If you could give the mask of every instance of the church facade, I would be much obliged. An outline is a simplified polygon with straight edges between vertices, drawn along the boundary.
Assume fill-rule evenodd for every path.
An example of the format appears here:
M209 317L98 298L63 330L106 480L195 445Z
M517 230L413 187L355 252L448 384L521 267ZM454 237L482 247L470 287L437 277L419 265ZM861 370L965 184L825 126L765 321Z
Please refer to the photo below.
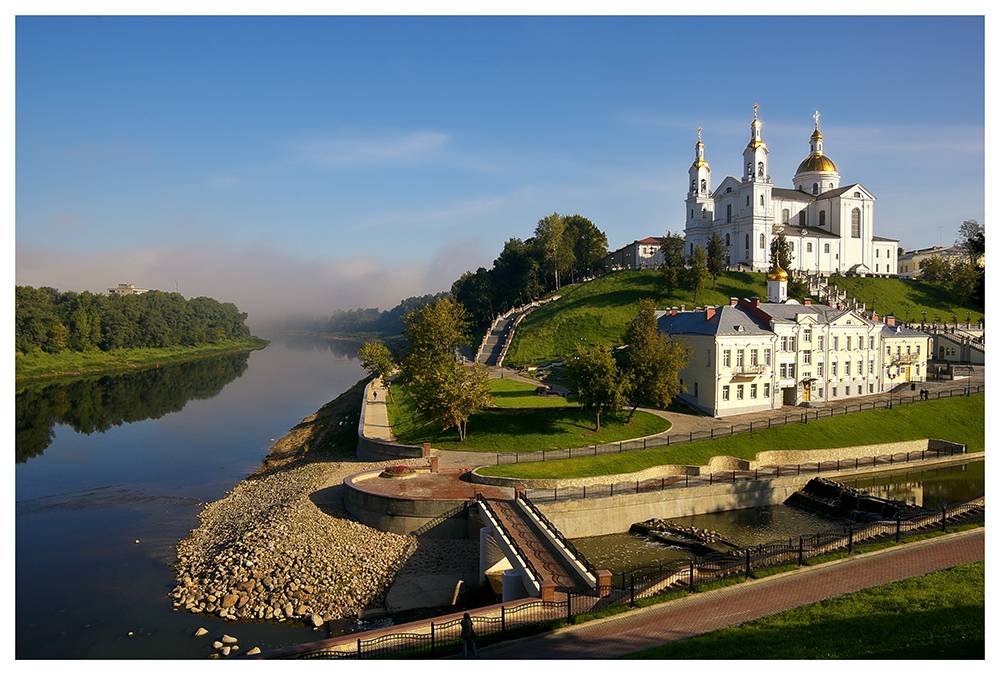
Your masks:
M771 242L783 234L791 246L791 270L810 273L897 276L898 240L875 236L875 195L860 183L841 184L841 176L834 161L825 153L818 112L814 115L815 128L809 140L809 154L799 165L789 189L773 185L769 167L769 149L763 138L762 125L755 103L749 141L743 153L742 178L728 176L715 188L699 127L694 161L689 170L689 187L686 201L685 248L689 256L697 245L705 248L713 233L718 234L723 243L729 266L762 271L769 269Z

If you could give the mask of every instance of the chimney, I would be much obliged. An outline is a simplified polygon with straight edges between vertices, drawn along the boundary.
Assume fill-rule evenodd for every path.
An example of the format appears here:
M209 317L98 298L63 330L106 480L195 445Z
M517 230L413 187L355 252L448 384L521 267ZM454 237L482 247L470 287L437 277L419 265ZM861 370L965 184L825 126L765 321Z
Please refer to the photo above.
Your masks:
M754 308L758 308L760 305L760 298L758 297L754 297L751 301L751 306Z
M805 298L803 301L803 305L808 306L812 305L812 300L809 298Z
M736 306L738 302L738 298L734 297L730 297L729 301L729 305L734 307Z
M873 322L878 322L879 318L878 314L873 311L871 314L870 319Z
M711 320L715 316L716 312L716 308L713 306L706 306L705 311L705 320Z
M885 324L886 324L891 327L895 327L896 325L896 321L895 317L891 315L887 315L886 317L885 315Z

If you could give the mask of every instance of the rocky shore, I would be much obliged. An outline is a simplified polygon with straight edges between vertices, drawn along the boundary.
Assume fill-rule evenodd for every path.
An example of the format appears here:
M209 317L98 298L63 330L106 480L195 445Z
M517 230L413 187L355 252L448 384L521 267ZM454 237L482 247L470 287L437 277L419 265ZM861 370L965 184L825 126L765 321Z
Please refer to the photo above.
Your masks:
M416 538L378 531L353 520L343 511L340 495L342 478L355 473L383 467L388 463L365 463L310 454L308 462L298 461L244 480L223 498L204 507L198 525L177 547L177 585L171 593L174 606L195 612L213 614L231 620L265 619L299 621L318 627L326 620L356 615L368 608L381 606L393 578L416 548Z

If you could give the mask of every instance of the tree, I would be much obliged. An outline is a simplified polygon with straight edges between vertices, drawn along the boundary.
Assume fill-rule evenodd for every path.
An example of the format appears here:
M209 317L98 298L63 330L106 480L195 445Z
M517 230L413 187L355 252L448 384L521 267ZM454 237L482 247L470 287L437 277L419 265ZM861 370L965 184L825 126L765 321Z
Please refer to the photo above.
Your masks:
M985 255L985 227L976 220L964 220L959 228L959 233L960 237L957 244L964 250L973 265L978 265L980 258Z
M574 215L564 218L568 234L571 241L574 255L573 281L577 272L593 274L596 268L601 267L608 250L608 242L606 234L602 231L589 219L580 215Z
M725 269L725 250L722 239L717 233L713 233L707 243L707 267L712 277L713 283L713 289L715 288L717 277L723 273Z
M682 284L685 269L683 252L684 246L684 239L683 235L667 232L666 236L662 238L660 250L663 256L663 262L661 269L667 285L668 291L672 293L674 289Z
M952 273L952 266L950 262L944 258L939 256L933 256L920 261L919 265L921 272L921 276L925 281L932 282L940 282L949 280Z
M376 340L363 343L358 352L358 356L364 369L378 378L386 389L388 389L388 380L396 366L391 351L383 342Z
M473 327L483 327L489 324L496 314L493 304L491 278L488 271L481 266L475 273L467 272L454 282L451 288L451 295L466 308Z
M771 243L770 250L770 259L772 268L776 261L784 270L790 274L791 266L791 245L783 234L779 234Z
M535 237L541 250L544 263L553 273L555 289L560 289L560 272L571 269L574 262L573 244L568 235L565 219L555 212L539 220L535 233Z
M596 431L600 431L602 412L617 412L624 405L627 380L619 370L609 345L600 345L593 347L577 346L576 355L566 359L567 374L577 399L586 409L593 411L595 417Z
M707 258L704 250L700 245L694 247L688 270L689 287L693 290L693 299L696 303L698 298L710 276L711 275L707 266Z
M528 302L542 295L543 289L539 281L540 273L540 264L533 247L517 238L509 238L499 256L493 261L493 268L490 274L492 282L491 287L495 305L498 310L504 310Z
M666 408L680 391L679 373L687 361L687 350L681 343L672 341L656 329L655 304L652 300L642 300L636 317L630 322L625 336L628 346L624 355L624 370L627 386L627 396L632 408L629 414L630 421L640 403L646 403L658 408Z
M449 365L442 365L435 379L435 390L429 404L427 413L431 419L441 424L443 428L455 428L459 435L460 441L464 441L467 434L468 421L474 413L493 405L489 382L488 368L478 365L467 368L453 362Z
M949 286L955 298L963 303L968 303L972 302L977 289L978 282L980 277L980 270L972 263L965 261L957 262L952 266L949 281Z

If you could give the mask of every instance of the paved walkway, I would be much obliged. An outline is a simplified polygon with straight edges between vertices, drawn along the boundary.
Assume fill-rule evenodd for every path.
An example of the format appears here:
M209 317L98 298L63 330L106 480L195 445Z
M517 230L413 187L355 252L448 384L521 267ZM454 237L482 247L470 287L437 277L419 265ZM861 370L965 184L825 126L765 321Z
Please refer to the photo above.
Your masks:
M863 589L984 559L984 530L980 528L945 537L909 544L728 587L542 635L507 642L483 648L479 655L484 658L511 659L578 659L612 658L734 625Z
M365 401L365 418L363 432L365 437L379 440L394 441L395 437L392 432L389 422L386 404L387 389L381 386L380 380L374 378L366 387L364 393Z

